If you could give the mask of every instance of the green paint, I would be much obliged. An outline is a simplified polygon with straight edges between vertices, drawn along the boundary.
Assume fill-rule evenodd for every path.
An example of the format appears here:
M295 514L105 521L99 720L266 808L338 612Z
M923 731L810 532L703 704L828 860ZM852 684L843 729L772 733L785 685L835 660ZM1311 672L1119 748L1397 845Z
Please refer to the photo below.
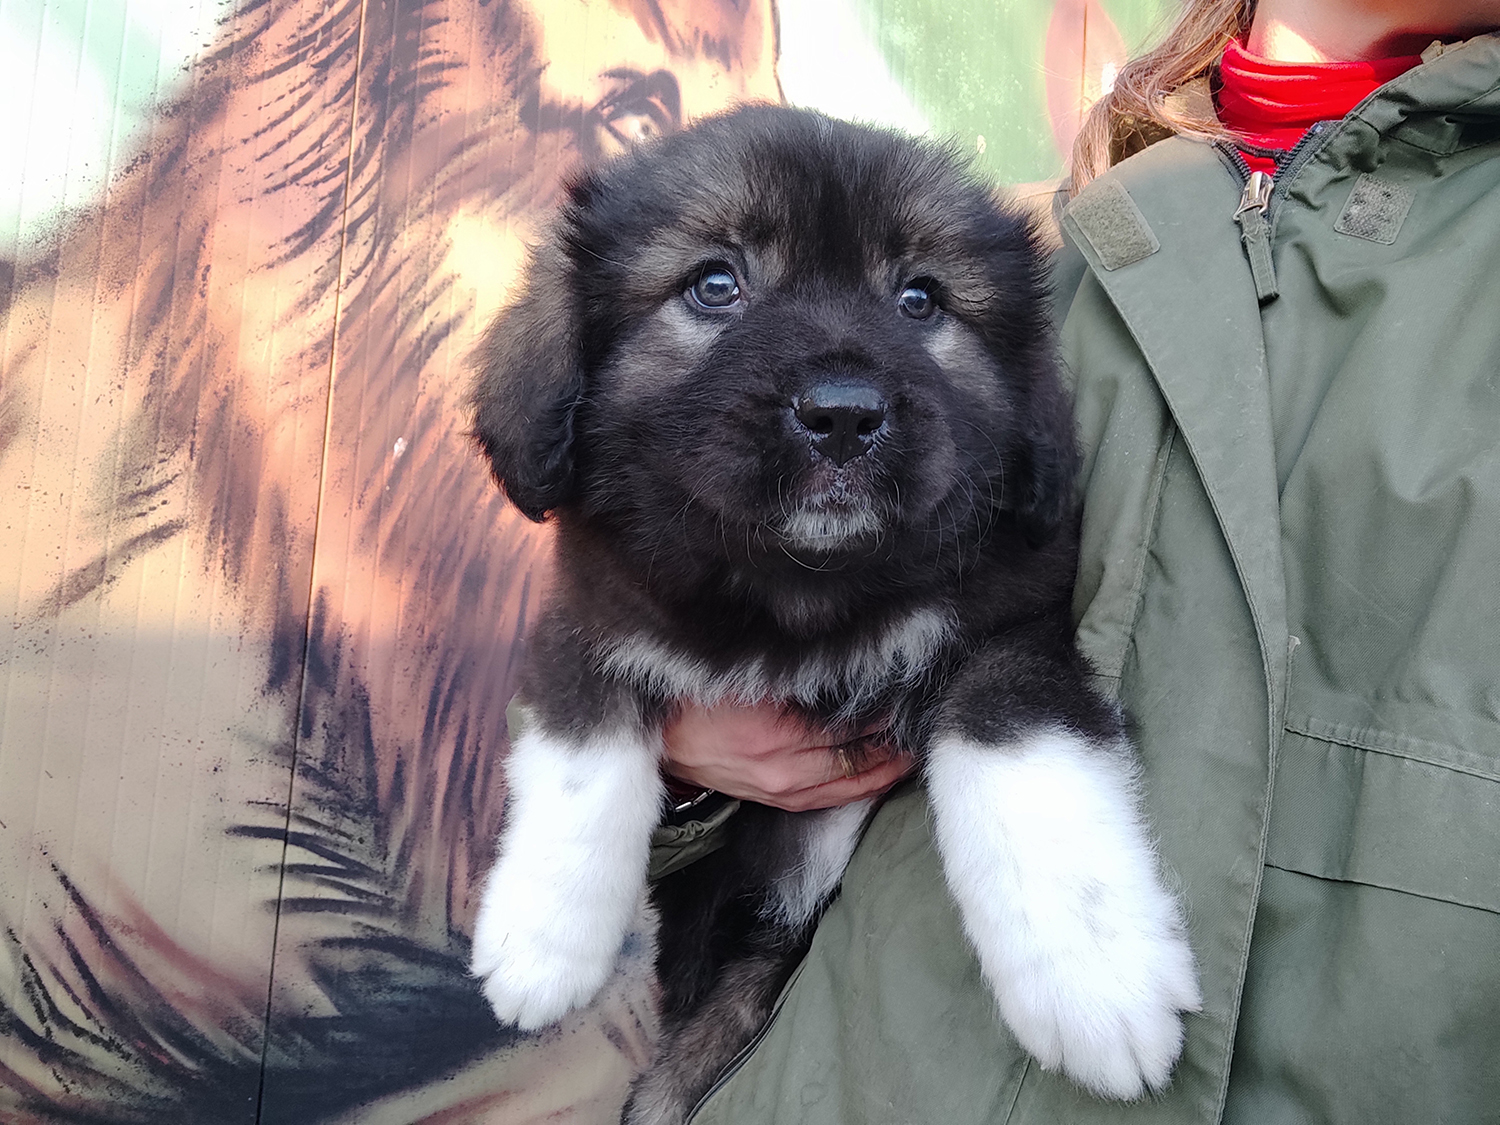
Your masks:
M16 248L56 228L61 216L95 201L115 170L141 146L154 118L184 87L191 59L213 38L213 15L225 7L224 0L0 0L0 40L7 65L21 69L0 82L9 95L10 133L21 143L19 158L0 168L0 256L14 254Z
M1043 51L1053 0L860 0L869 27L892 72L939 134L951 134L966 151L977 151L980 135L986 140L979 165L1006 183L1056 178L1063 171L1063 159L1053 140L1046 108ZM1129 49L1137 49L1158 33L1164 16L1176 7L1172 0L1103 0Z
M186 59L162 59L163 28L154 24L151 18L133 10L128 0L48 0L41 4L22 0L18 3L0 3L0 24L5 34L23 36L37 42L48 41L76 51L81 66L91 72L114 100L113 105L99 107L101 115L117 111L134 118L144 118L157 106L159 83L170 75L160 73L165 66L169 72L179 68ZM196 19L196 4L183 14Z
M1157 42L1164 34L1179 5L1175 0L1100 0L1102 6L1116 25L1128 50L1132 56Z

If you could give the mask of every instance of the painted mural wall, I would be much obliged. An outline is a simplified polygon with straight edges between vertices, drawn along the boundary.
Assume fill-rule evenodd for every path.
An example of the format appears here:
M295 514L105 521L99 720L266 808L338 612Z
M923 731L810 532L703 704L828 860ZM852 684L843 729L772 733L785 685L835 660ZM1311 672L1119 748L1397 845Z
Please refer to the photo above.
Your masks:
M957 139L998 182L1056 178L1082 111L1162 16L1171 0L505 0L0 0L0 815L0 1122L292 1124L610 1122L652 1039L647 966L629 962L593 1008L536 1037L498 1027L465 969L475 880L490 860L504 800L501 766L514 646L547 579L548 536L505 506L464 435L468 355L488 317L505 302L528 242L568 171L742 99L778 99Z

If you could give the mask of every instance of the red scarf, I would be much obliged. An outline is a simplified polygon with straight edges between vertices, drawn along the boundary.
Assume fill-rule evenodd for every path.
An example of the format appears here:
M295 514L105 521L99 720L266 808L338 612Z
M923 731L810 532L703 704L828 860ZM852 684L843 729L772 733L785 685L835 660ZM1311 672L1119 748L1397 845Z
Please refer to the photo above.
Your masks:
M1376 89L1420 63L1420 56L1395 57L1363 62L1314 63L1284 63L1249 54L1237 41L1230 41L1220 62L1217 106L1221 122L1250 146L1283 152L1293 147L1311 125L1319 121L1341 119ZM1251 169L1275 174L1275 158L1242 152Z

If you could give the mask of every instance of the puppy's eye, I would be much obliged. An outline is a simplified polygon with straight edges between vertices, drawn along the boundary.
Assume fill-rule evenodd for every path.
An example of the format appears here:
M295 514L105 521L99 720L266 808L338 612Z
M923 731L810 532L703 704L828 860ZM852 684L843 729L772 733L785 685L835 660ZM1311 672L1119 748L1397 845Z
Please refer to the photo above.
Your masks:
M730 308L740 300L740 289L736 277L729 267L721 263L710 263L701 270L688 290L688 297L701 308L715 311Z
M930 279L920 278L909 283L899 294L897 304L902 314L910 318L919 320L931 317L938 309L937 301L934 295L935 285Z

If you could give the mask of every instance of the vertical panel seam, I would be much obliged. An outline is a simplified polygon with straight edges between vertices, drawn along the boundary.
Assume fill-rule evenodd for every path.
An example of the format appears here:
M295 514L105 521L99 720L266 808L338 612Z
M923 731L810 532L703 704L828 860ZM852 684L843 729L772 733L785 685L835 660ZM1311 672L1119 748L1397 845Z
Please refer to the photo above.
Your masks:
M317 575L317 553L326 484L341 323L350 203L354 174L368 3L361 0L356 37L355 71L351 92L350 114L333 311L318 492L313 521L313 538L309 572L303 650L299 669L290 766L288 772L282 851L279 867L263 1027L261 1057L254 1118L256 1125L261 1125L272 1024L272 1012L286 870L305 704L305 693Z

